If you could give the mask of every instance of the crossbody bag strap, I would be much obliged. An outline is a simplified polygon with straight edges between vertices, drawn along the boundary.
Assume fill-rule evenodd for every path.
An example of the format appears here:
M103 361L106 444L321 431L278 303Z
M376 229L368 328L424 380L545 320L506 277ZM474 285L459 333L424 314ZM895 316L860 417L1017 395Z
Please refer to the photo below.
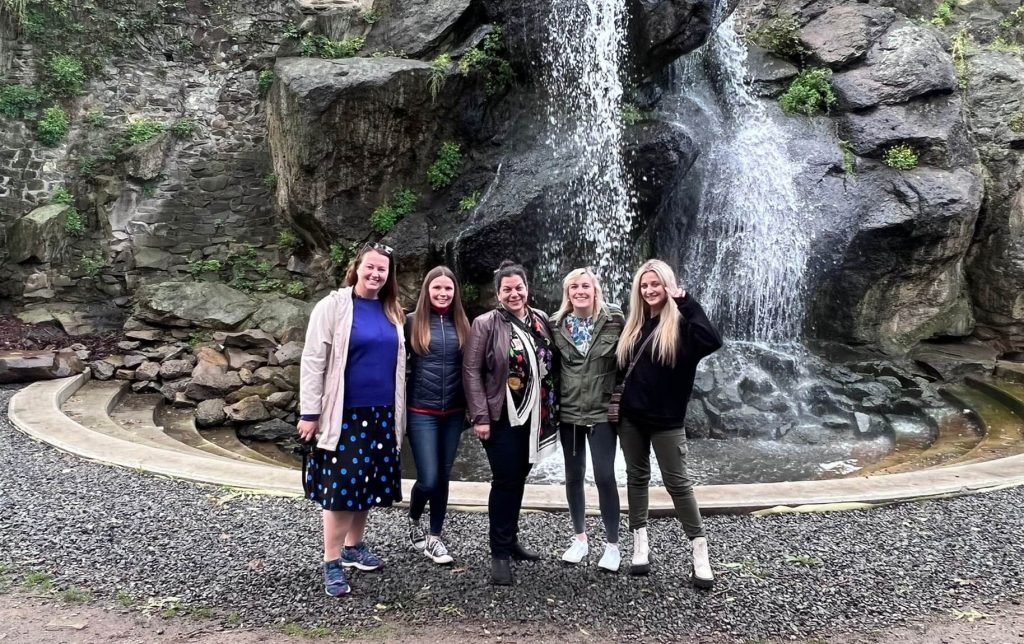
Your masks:
M648 344L653 338L655 334L653 331L642 344L632 360L623 379L623 385L624 385L643 352Z

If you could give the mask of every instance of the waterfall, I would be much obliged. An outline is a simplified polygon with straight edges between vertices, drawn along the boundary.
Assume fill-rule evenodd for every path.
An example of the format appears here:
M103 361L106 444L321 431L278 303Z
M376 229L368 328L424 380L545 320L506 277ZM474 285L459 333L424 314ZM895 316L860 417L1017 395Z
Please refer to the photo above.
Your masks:
M623 89L619 74L625 35L624 25L625 9L621 0L553 0L547 22L549 50L547 89L549 96L547 111L548 124L547 143L555 156L562 159L570 178L566 197L556 196L552 205L551 242L544 249L541 268L546 277L560 283L558 272L572 266L568 262L591 263L611 294L615 297L626 292L631 265L628 238L633 222L632 204L621 150Z
M805 274L812 241L821 219L802 205L794 184L801 167L787 156L787 131L774 120L765 101L756 97L745 79L747 48L736 32L733 16L721 22L711 39L701 48L677 63L675 90L683 101L710 97L718 117L707 132L691 134L705 142L695 170L701 178L697 209L683 244L681 275L697 292L709 314L731 339L767 342L799 340L806 296ZM683 128L694 127L684 121Z

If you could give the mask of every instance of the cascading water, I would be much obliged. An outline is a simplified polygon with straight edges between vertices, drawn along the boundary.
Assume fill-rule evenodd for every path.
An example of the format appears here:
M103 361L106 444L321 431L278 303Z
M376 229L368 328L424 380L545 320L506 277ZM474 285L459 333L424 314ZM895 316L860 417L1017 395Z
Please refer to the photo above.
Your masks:
M541 274L552 283L560 283L558 272L567 268L565 262L592 262L610 293L617 296L628 279L630 256L628 244L622 242L632 227L633 215L621 150L622 127L621 116L623 90L619 75L624 39L624 7L621 0L552 0L547 22L550 59L546 88L549 94L547 142L554 155L562 159L572 177L568 187L569 198L552 203L551 242L543 251Z
M733 17L727 18L704 47L686 57L677 66L676 92L690 97L713 96L720 118L712 120L697 170L703 177L698 208L685 243L681 274L700 296L706 309L728 338L769 342L787 342L799 339L806 295L805 274L811 242L821 223L814 213L802 207L795 183L801 167L786 156L787 132L769 115L766 103L755 96L745 80L747 49L736 31Z

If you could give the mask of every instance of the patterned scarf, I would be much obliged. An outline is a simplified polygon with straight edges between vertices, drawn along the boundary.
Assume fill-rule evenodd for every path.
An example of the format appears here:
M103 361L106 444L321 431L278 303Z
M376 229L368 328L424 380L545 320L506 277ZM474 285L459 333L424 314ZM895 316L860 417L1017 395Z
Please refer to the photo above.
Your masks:
M530 358L523 352L534 350L540 376L540 418L538 435L532 449L531 462L538 462L554 451L557 446L559 412L557 394L557 361L552 340L543 333L545 326L542 320L531 312L525 323L506 311L502 309L502 314L517 329L527 334L533 345L520 348L514 346L510 348L509 359L509 388L515 401L520 403L528 389L529 378L534 378L538 375L530 372ZM517 334L513 331L512 337L514 341Z
M593 338L593 334L595 323L593 316L585 318L581 318L572 313L568 313L565 318L565 327L574 345L583 356L587 355Z

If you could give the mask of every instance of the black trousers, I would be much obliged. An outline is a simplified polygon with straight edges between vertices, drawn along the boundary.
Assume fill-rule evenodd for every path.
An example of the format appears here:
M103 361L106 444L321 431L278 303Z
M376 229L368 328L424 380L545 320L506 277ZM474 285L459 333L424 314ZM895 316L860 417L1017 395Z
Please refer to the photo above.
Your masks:
M532 467L529 461L529 420L521 427L511 427L504 414L502 420L491 422L489 439L483 442L492 473L492 480L489 498L489 538L492 558L511 559L511 549L517 541L519 520L526 479Z

